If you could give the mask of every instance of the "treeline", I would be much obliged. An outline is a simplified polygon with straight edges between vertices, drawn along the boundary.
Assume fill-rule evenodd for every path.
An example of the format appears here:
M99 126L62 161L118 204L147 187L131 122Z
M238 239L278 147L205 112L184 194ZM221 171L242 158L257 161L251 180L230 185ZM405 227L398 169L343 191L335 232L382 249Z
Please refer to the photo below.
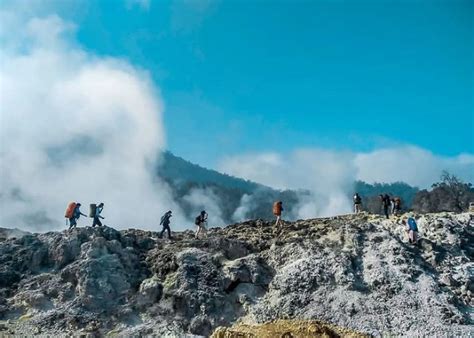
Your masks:
M474 189L471 183L465 183L457 177L445 171L441 176L440 182L433 184L431 190L422 190L417 193L412 204L412 208L417 212L423 213L449 211L458 212L468 211L469 203L474 201Z
M420 190L417 188L401 182L390 184L383 184L377 183L373 185L362 182L356 182L355 189L363 198L363 210L373 213L381 213L381 203L379 195L387 193L392 197L400 197L402 200L402 211L413 211L419 213L428 213L448 211L449 212L463 212L468 210L470 202L474 202L474 189L471 183L466 183L454 175L444 171L440 178L440 182L434 183L430 190L426 189Z

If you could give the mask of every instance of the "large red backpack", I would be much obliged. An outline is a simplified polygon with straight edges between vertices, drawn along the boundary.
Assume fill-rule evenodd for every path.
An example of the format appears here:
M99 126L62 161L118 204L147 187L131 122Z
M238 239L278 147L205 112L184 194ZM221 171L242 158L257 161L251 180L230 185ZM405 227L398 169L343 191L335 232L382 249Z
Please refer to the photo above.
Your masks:
M277 216L280 216L281 215L282 207L282 202L280 201L278 201L273 204L273 214Z
M75 208L76 208L77 203L75 202L70 202L66 210L65 215L66 218L73 218Z

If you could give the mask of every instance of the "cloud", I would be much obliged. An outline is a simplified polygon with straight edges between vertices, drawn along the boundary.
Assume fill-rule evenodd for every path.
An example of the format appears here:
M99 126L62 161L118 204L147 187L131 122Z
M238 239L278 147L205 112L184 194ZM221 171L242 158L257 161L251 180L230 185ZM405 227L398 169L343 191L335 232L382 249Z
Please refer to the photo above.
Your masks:
M400 181L423 188L427 188L439 179L441 172L445 169L469 182L474 182L474 156L470 154L448 157L436 155L424 149L412 146L400 146L402 147L380 149L365 153L358 153L326 150L320 149L304 149L285 154L272 152L264 153L237 155L223 158L219 163L218 168L223 172L273 187L281 189L305 189L310 191L311 195L302 196L299 205L294 206L290 213L290 218L306 218L318 216L324 216L347 213L351 211L351 201L349 197L352 193L354 180L362 180L369 183L382 182L390 183ZM242 208L238 209L240 217L249 203L247 197L242 203Z
M373 182L387 182L402 181L414 186L424 188L428 188L433 183L438 181L443 170L447 170L468 182L474 182L474 155L470 154L463 154L456 156L449 157L436 155L429 151L415 146L405 146L397 148L391 148L375 150L368 153L357 153L354 162L358 169L357 174L357 179L372 183Z
M104 215L108 224L118 228L131 227L156 228L159 214L169 209L174 209L174 221L179 226L187 222L172 198L168 186L153 176L153 168L158 155L165 145L162 115L163 108L158 89L154 87L147 73L120 59L99 57L84 50L65 37L73 35L74 26L54 15L49 17L27 19L24 24L14 26L20 31L12 37L22 39L16 43L2 44L2 65L0 71L0 86L2 94L0 98L1 119L0 166L1 203L0 224L7 227L19 227L28 230L50 230L64 228L64 210L68 202L77 200L83 202L83 212L87 212L88 203L105 201ZM11 22L17 23L22 19L11 15ZM89 224L91 220L80 220L79 225Z

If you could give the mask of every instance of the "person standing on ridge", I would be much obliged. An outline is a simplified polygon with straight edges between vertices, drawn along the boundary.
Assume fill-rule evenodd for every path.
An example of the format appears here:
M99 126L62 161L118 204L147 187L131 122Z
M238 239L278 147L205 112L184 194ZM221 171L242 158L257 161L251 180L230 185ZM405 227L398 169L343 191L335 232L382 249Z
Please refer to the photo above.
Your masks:
M199 239L199 235L202 233L206 234L207 232L206 226L207 222L208 215L204 209L196 218L195 220L195 224L198 226L197 230L195 234L195 238L198 239Z
M79 203L71 202L68 207L66 211L66 216L69 220L69 230L76 227L77 225L77 221L80 217L81 215L87 217L87 216L80 211L80 209L81 203Z
M277 217L275 225L277 227L281 225L281 215L283 210L284 210L282 206L282 201L278 201L273 204L273 214Z
M101 223L100 219L105 219L102 215L101 217L101 212L102 212L104 207L104 203L99 203L95 208L95 210L90 210L92 211L91 216L92 214L93 220L92 227L98 226L102 226L102 221ZM91 204L91 209L93 208Z
M357 191L353 197L354 209L354 213L356 213L356 214L361 212L361 208L362 200L359 194L358 195Z
M383 211L387 219L389 219L389 209L391 205L391 200L388 194L382 195L384 194L379 195L379 196L381 200Z
M167 211L161 218L160 223L163 227L163 228L159 235L159 238L162 238L166 230L168 233L168 239L172 239L171 235L170 224L170 219L172 216L172 211Z
M401 213L401 208L402 202L400 197L394 197L393 202L393 209L392 211L393 215L397 215Z

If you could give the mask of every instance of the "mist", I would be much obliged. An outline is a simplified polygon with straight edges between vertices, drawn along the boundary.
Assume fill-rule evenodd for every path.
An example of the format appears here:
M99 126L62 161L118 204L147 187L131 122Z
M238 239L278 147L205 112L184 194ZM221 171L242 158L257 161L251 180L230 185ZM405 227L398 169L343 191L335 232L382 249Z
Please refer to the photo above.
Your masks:
M147 73L120 59L91 55L68 38L74 33L74 27L57 16L28 19L20 29L23 42L2 44L2 66L0 72L1 94L0 203L1 207L0 224L5 227L15 227L32 231L44 231L64 228L64 211L70 201L82 202L82 212L88 214L89 203L104 202L105 224L118 228L137 227L148 229L157 228L159 216L168 209L174 210L174 222L178 228L189 223L171 196L169 187L154 175L159 153L165 146L165 134L162 120L163 106L158 89L154 87ZM78 226L90 225L91 219L80 218Z
M401 181L420 188L429 188L431 184L438 181L443 170L448 170L467 182L474 182L474 156L466 154L451 157L436 155L427 150L410 145L400 147L377 149L370 152L355 152L318 149L302 149L287 153L268 152L264 153L253 153L230 156L221 159L218 165L219 170L230 175L237 176L279 189L305 190L311 193L299 194L299 204L285 206L285 218L289 220L330 216L348 213L352 211L353 184L357 179L370 183L392 183ZM252 204L252 196L243 196L240 206L234 214L235 218L245 218Z

